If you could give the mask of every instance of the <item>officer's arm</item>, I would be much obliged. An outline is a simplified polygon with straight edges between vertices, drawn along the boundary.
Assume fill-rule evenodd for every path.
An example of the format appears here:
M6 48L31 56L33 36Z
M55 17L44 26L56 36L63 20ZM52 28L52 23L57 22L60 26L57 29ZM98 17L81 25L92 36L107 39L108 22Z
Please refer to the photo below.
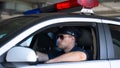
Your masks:
M49 58L47 54L41 52L37 52L38 60L41 61L45 61L49 60Z
M67 53L55 58L48 61L45 63L49 63L60 62L65 62L68 61L66 62L71 61L83 61L87 59L87 57L85 53L83 52L77 51L75 52L71 52Z

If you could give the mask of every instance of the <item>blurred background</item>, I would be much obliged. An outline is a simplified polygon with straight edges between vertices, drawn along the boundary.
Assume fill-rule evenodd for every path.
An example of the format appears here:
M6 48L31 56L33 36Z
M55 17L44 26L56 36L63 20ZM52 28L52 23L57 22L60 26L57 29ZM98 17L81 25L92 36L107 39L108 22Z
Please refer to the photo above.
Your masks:
M66 1L64 0L0 0L0 20L7 19L9 18L18 16L23 15L22 13L28 10L34 9L36 8L40 8L54 4L59 2ZM99 0L100 3L98 7L93 8L95 14L103 16L116 17L118 17L119 19L120 15L120 0ZM78 7L77 9L79 10L71 11L75 9L70 10L68 10L72 12L79 13L80 11Z

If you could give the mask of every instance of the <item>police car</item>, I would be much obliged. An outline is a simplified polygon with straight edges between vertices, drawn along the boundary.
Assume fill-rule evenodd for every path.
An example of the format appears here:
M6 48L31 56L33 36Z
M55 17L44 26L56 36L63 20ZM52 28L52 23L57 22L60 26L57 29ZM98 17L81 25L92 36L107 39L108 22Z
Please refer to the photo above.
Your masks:
M21 16L5 20L1 22L0 23L0 68L6 68L10 67L15 68L59 68L74 68L72 67L81 68L119 68L120 62L120 35L119 37L120 31L120 21L119 19L109 18L104 17L91 14L89 15L84 14L68 13L40 13L42 14L33 15L29 15ZM82 45L80 47L84 49L89 53L90 59L86 60L87 61L75 62L68 62L52 63L48 63L40 62L37 60L38 58L37 54L34 52L37 50L47 53L53 51L57 48L55 38L56 31L60 28L65 26L69 27L73 26L76 28L81 32L81 36L78 41L79 45L80 43Z

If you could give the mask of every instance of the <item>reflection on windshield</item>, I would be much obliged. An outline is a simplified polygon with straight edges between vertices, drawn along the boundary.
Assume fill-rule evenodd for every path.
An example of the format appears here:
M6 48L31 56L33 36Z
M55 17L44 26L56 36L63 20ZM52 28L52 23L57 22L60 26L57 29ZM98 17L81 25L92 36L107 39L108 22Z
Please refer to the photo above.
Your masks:
M6 35L7 34L1 34L0 37L0 39Z
M1 39L6 36L12 33L13 33L19 29L23 27L21 26L25 26L23 25L30 23L27 21L30 21L36 18L37 17L16 17L18 18L14 18L7 20L3 20L5 21L0 22L0 39Z

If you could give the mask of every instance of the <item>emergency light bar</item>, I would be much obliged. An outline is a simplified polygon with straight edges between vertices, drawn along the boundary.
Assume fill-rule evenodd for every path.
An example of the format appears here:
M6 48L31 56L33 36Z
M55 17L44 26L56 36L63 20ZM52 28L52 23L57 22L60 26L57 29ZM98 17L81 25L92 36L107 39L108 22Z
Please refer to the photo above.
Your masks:
M67 0L69 1L59 2L61 3L56 3L55 6L58 11L61 10L67 9L79 6L82 7L77 1L78 0Z
M51 5L46 7L40 8L35 9L26 11L23 13L24 15L37 14L51 12L57 12L63 10L72 8L80 6L78 7L82 8L80 7L90 9L98 6L99 4L98 0L68 0L63 2L62 2ZM79 10L81 10L80 8Z

